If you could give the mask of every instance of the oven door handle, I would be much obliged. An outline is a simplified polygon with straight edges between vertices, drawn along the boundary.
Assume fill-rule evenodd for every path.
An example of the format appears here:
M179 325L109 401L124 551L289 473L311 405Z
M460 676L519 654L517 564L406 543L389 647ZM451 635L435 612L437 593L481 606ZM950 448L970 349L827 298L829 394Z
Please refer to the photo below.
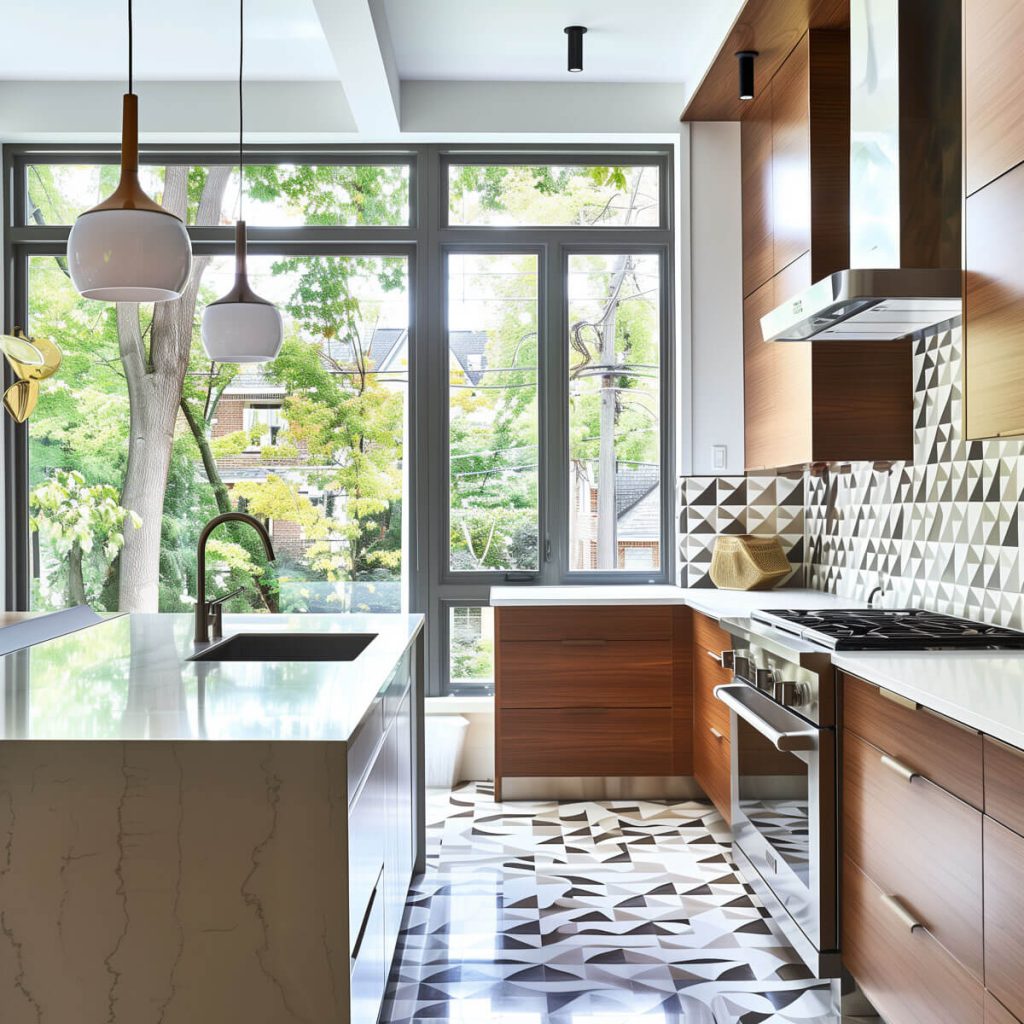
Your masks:
M782 730L777 728L759 714L740 697L756 693L746 683L718 685L714 690L714 696L738 716L747 722L774 745L779 751L808 751L818 749L818 732L816 728L809 726L803 729L791 730ZM767 701L757 693L757 698Z

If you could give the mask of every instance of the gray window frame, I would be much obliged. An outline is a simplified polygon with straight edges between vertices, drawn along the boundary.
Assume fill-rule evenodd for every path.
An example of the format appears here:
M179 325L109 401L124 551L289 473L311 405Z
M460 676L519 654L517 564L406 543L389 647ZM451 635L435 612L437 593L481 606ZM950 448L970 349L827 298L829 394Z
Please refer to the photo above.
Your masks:
M248 227L250 252L304 255L405 255L409 262L408 507L407 596L409 609L427 613L427 694L437 696L448 692L447 609L453 605L486 605L492 585L613 584L675 581L674 506L676 352L675 347L675 211L674 151L670 145L444 145L392 145L248 146L246 162L325 163L406 163L409 167L409 225ZM569 254L585 252L657 252L661 261L661 571L568 572L567 367L565 285ZM538 251L540 319L540 569L508 579L503 573L453 573L448 570L447 368L448 348L445 325L447 253L485 251ZM531 227L449 225L448 220L448 168L450 164L613 164L617 162L658 166L660 187L659 226ZM31 163L117 163L117 145L20 144L3 146L4 204L3 232L4 330L26 323L28 256L63 253L70 225L37 227L27 223L26 166ZM3 416L5 608L13 610L28 608L31 574L28 516L28 432ZM144 163L234 164L237 152L228 145L146 145L139 154ZM233 247L232 227L189 227L196 253L231 254ZM4 385L11 383L4 365Z

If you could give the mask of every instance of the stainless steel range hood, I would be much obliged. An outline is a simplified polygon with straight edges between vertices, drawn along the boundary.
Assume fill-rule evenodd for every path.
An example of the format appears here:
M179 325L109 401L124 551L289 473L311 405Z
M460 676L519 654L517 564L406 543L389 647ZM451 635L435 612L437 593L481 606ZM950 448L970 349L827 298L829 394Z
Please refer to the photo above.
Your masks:
M760 320L765 341L896 341L958 320L962 314L960 255L961 162L960 87L960 0L851 0L851 59L850 268L832 273L775 308Z

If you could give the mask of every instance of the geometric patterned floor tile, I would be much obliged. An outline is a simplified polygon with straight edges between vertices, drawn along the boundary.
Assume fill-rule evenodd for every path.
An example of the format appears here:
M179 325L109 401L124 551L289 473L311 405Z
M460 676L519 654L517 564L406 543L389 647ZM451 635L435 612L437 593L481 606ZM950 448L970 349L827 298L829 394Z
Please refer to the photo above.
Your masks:
M775 936L756 897L735 873L722 819L709 803L644 801L516 802L495 805L491 783L469 783L452 792L428 791L428 868L410 892L407 920L381 1019L386 1024L558 1024L833 1024L830 983L814 980L793 951Z

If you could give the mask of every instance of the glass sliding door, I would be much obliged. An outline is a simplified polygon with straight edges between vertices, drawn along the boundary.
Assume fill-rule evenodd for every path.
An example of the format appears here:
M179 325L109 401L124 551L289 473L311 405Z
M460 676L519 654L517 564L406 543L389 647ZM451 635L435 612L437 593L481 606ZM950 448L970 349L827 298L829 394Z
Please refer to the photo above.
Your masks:
M449 572L461 573L534 572L539 568L538 329L538 256L534 253L450 253L447 262Z
M570 254L567 265L568 437L569 572L659 572L662 566L661 351L662 347L660 258L655 254L604 253Z

